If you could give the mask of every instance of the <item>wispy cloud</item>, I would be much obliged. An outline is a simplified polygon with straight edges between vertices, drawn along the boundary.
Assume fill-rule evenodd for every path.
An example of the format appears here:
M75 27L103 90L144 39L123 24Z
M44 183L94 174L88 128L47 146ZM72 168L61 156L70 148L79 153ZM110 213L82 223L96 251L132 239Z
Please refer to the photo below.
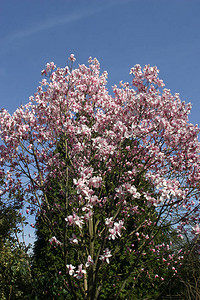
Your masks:
M72 23L94 15L104 9L101 7L98 7L94 8L90 8L86 10L78 11L68 14L57 17L53 19L48 19L43 21L38 24L33 24L27 28L18 31L6 36L0 41L1 44L0 55L7 53L11 48L13 52L13 50L22 46L22 39L31 37L32 36L51 29L56 27Z
M28 37L41 32L44 31L48 30L52 28L66 24L71 24L69 23L75 22L93 15L101 10L102 9L91 9L79 12L73 13L69 15L66 15L58 17L55 19L47 20L37 25L34 24L34 26L20 31L13 34L8 37L9 40L13 40L15 39Z
M1 48L0 52L1 54L6 51L10 45L16 42L21 41L21 39L30 37L34 35L51 29L59 26L68 24L79 21L86 18L94 15L113 6L120 5L121 5L130 1L130 0L110 0L105 1L101 1L101 3L95 6L91 7L87 7L86 9L78 11L73 12L65 15L59 16L53 19L48 19L43 21L38 24L33 24L27 28L25 29L20 30L11 34L7 36L2 40L1 41Z
M69 24L73 22L75 22L93 15L101 10L101 8L92 8L94 9L89 9L84 11L80 11L65 15L53 19L45 20L45 21L38 24L32 24L32 26L22 30L9 35L10 36L5 37L4 42L4 46L6 42L7 43L13 42L19 40L17 39L27 38L33 35L65 24Z

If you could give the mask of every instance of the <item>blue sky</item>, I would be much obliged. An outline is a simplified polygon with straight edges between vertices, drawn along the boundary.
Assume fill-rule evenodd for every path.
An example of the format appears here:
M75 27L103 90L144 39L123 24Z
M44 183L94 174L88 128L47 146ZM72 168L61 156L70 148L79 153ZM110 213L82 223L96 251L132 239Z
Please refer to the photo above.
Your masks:
M29 96L34 94L41 79L41 71L47 62L54 61L57 66L64 67L67 63L67 59L71 53L75 54L78 64L87 63L89 56L96 57L100 61L102 70L108 70L108 88L121 80L126 81L132 80L129 74L130 68L137 63L143 66L146 64L157 65L160 71L160 76L164 81L167 88L171 89L172 93L179 92L182 100L192 103L193 107L190 117L191 123L200 124L200 0L195 0L0 0L0 108L4 107L11 113L15 111L17 107L28 102Z

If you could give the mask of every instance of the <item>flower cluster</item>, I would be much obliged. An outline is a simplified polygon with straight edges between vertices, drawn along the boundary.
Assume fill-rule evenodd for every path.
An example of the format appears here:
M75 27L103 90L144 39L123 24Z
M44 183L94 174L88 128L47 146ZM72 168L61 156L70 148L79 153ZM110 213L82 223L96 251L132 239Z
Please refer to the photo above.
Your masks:
M80 279L84 276L85 273L86 275L86 271L87 270L83 269L83 264L80 264L75 272L76 266L75 268L72 264L68 264L66 265L68 272L68 273L70 276L74 276L75 278ZM87 268L94 264L94 262L91 257L90 254L87 259L87 263L86 261L85 266Z
M109 234L110 232L109 239L115 240L115 238L120 237L121 237L121 230L126 227L123 226L124 222L121 220L118 222L114 222L114 227L109 229ZM109 224L110 226L110 223Z

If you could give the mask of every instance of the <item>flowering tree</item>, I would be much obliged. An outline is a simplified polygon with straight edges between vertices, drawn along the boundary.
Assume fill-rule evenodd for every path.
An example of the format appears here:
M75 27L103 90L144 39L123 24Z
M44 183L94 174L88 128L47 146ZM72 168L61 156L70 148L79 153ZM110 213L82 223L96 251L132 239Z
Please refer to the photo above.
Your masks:
M158 77L158 71L156 67L145 66L143 70L138 64L130 70L133 77L132 84L120 82L119 87L113 86L113 96L109 95L106 85L107 72L100 73L100 65L96 59L89 58L89 68L82 64L76 69L71 69L75 58L70 55L70 65L62 69L58 68L51 62L42 72L48 79L43 79L36 94L30 98L30 102L16 110L12 116L4 108L0 114L0 130L2 142L0 157L1 170L0 175L6 180L1 192L2 199L20 190L21 202L27 205L27 213L35 213L47 224L51 232L50 245L60 251L65 269L64 280L65 289L70 292L73 299L96 299L111 296L105 290L105 286L109 286L116 298L133 297L135 289L145 277L152 287L157 283L164 284L166 271L176 274L176 265L181 263L182 249L173 250L173 243L165 233L171 229L180 237L187 228L190 221L197 224L195 233L199 234L198 226L199 218L198 206L200 170L199 145L197 137L200 129L187 121L191 106L180 101L178 93L173 96ZM56 236L56 222L52 215L52 211L65 222L64 230Z

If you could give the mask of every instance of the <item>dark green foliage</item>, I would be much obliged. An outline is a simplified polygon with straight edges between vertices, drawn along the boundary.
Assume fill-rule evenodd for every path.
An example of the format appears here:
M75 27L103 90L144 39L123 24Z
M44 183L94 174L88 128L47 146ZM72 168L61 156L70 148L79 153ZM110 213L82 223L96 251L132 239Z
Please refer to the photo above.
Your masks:
M163 292L162 297L163 300L167 299L194 300L200 299L200 272L199 274L200 267L199 246L198 241L193 241L187 240L182 243L182 248L185 255L182 261L182 265L178 267L178 271L176 276L170 279Z
M17 205L16 197L14 196L15 201L13 205L11 201L9 201L6 204L0 200L0 299L4 300L9 299L31 299L26 295L30 295L32 291L31 284L31 275L29 262L29 258L27 254L27 250L22 243L19 242L18 235L21 232L20 225L25 220L21 216L18 211L19 205Z
M0 263L0 299L4 300L11 299L29 299L31 292L32 294L31 279L31 275L29 263L29 258L22 246L20 247L14 243L7 240L1 248Z

